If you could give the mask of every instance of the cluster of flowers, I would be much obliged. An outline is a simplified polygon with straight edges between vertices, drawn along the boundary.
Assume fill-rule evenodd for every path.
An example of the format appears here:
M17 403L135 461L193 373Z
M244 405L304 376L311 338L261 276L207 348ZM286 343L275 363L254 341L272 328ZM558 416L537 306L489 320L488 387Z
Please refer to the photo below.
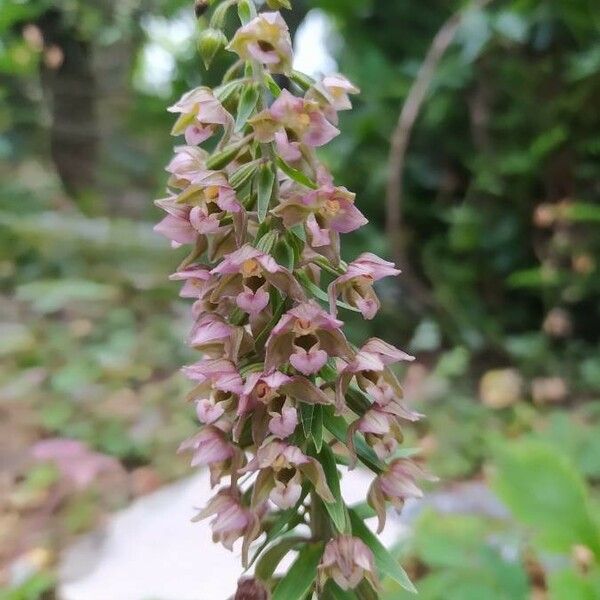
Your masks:
M414 462L394 456L402 439L400 421L420 418L402 404L402 390L389 365L413 358L378 338L370 339L359 349L348 343L337 315L338 305L372 319L380 307L372 283L399 273L392 264L366 252L348 265L340 259L340 234L352 232L367 222L347 189L336 185L314 151L337 136L338 111L351 108L349 96L359 90L340 74L315 82L292 70L292 47L288 28L279 12L256 13L251 2L226 0L215 12L237 5L242 22L227 48L239 56L222 85L214 90L202 87L189 91L169 110L178 116L172 132L185 138L169 165L168 197L155 202L167 215L155 228L176 246L190 245L190 253L171 279L183 282L181 297L193 299L194 324L187 342L203 354L200 361L182 369L195 386L188 397L195 403L200 431L180 447L192 453L192 465L210 468L212 486L219 489L198 518L212 517L213 539L230 549L241 537L243 561L248 566L250 545L266 533L268 544L297 524L310 524L312 533L303 543L325 543L314 587L321 589L331 577L341 589L355 588L365 580L374 588L379 587L372 550L352 532L347 517L341 523L330 520L328 507L341 501L336 461L352 464L363 458L376 473L367 498L384 527L387 502L400 507L406 498L422 495L414 480L425 475ZM334 457L334 470L326 472L322 463L326 450ZM301 96L279 87L273 75L286 75L287 86ZM285 527L272 525L283 515L287 520ZM212 57L216 50L205 46L205 54ZM344 425L343 435L331 423ZM206 141L212 152L199 146Z

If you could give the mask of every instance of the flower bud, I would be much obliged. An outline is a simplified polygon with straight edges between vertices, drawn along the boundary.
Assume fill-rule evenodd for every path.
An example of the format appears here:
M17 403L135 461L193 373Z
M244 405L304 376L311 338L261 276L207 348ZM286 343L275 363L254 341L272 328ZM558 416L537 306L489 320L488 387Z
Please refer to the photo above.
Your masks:
M250 577L248 578L239 579L237 590L233 600L269 600L269 594L262 582L255 578Z
M229 42L223 32L217 29L209 28L201 32L198 41L198 49L205 66L208 69L217 53L221 51Z
M208 10L210 4L209 0L195 0L194 7L195 14L198 19Z

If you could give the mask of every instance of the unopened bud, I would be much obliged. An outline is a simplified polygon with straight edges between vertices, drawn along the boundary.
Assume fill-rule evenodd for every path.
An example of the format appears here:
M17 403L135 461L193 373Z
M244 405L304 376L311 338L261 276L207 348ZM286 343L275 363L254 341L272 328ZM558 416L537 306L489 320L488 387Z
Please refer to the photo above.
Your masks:
M202 31L198 39L198 49L205 66L208 69L217 53L219 52L227 45L228 41L223 32L217 29L209 28Z
M235 595L234 600L269 600L269 594L266 588L258 579L252 578L246 578L240 580L238 583L238 588Z
M208 10L210 4L209 0L195 0L194 7L195 14L198 19Z
M288 9L292 8L290 0L267 0L267 4L270 8L274 10L278 10L282 8Z

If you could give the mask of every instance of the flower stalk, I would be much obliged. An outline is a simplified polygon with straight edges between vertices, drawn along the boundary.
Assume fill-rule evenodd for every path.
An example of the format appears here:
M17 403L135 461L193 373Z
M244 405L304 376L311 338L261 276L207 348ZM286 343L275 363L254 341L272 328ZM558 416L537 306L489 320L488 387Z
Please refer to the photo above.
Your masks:
M169 175L166 197L155 202L166 214L155 230L170 239L173 247L188 246L189 253L171 278L182 282L181 297L192 299L193 325L187 343L201 354L198 361L182 369L194 386L189 394L200 426L197 434L182 443L180 451L192 453L192 465L209 469L215 494L196 518L210 518L214 541L232 550L239 541L244 568L255 567L255 578L242 578L236 599L251 590L259 597L289 600L289 590L303 590L297 597L335 598L340 591L353 590L357 598L378 598L380 576L385 573L410 590L413 584L345 501L339 488L342 468L360 463L375 474L367 499L383 527L388 506L401 507L406 498L421 496L416 481L429 476L399 452L404 424L421 418L406 406L392 365L414 358L375 337L356 347L344 334L343 312L355 311L372 320L381 306L374 285L381 278L399 275L394 265L368 252L347 263L340 258L340 237L366 224L353 193L336 183L316 151L338 135L338 111L351 109L350 95L360 91L342 75L331 75L316 81L294 70L290 35L283 16L274 10L258 13L250 0L216 0L202 4L202 15L211 7L210 27L201 34L199 48L207 66L223 48L236 56L221 85L213 90L202 86L190 91L168 110L178 115L172 133L184 139L167 168ZM240 25L229 41L224 30L227 14L237 7ZM299 553L291 569L282 577L276 575L277 566L289 551ZM289 8L288 0L271 0L269 8ZM286 75L289 88L281 88L273 76Z

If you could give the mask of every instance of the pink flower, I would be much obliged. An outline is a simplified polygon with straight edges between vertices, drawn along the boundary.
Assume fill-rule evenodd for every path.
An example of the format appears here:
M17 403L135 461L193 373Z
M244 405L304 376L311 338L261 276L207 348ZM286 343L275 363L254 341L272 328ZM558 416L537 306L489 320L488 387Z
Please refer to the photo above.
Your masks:
M354 204L355 195L343 187L335 187L330 179L326 178L318 190L304 191L295 190L287 197L282 198L278 206L273 209L273 213L282 218L286 228L290 228L300 224L304 225L308 234L311 247L318 251L325 247L338 245L337 236L334 240L333 235L351 232L366 224L367 220Z
M202 298L214 285L213 278L210 272L210 268L203 265L191 265L178 271L170 276L171 281L185 281L180 293L180 297L185 298Z
M339 74L335 74L324 77L322 81L316 84L307 92L306 97L319 103L328 120L337 126L338 118L337 112L351 109L352 105L349 96L351 94L356 94L361 91L355 86L345 77Z
M201 174L206 171L206 160L209 154L204 150L195 146L180 146L175 149L175 155L169 164L166 169L172 176L168 184L178 188L183 188L190 183Z
M403 392L396 376L387 366L402 361L413 361L413 357L378 338L371 338L363 346L344 369L336 384L337 406L343 406L344 397L352 379L356 376L356 381L360 388L373 399L379 409L403 419L411 421L418 421L422 415L407 409L401 401L403 397Z
M348 434L348 444L354 455L353 436L355 430L363 433L367 442L373 449L379 459L383 460L388 458L394 454L403 438L403 436L397 416L391 413L376 407L368 410L362 417L349 427Z
M199 144L212 136L215 132L218 125L227 126L234 123L231 115L225 110L209 88L199 87L184 94L178 102L169 108L169 112L176 113L181 115L176 122L172 130L173 135L185 134L186 143L192 146Z
M305 300L305 294L291 273L285 268L277 264L273 258L248 244L238 250L228 255L211 273L223 276L220 283L215 289L212 296L213 302L222 296L235 298L237 306L250 315L256 315L264 310L270 302L269 289L271 285L286 295L298 301Z
M325 364L330 357L344 357L350 359L352 352L341 330L342 323L324 311L316 302L312 300L299 305L287 312L273 329L266 345L266 354L265 365L267 369L277 368L288 362L298 371L306 375L317 373Z
M265 511L264 506L255 511L242 505L238 496L229 489L222 489L209 501L208 505L192 520L197 521L214 516L211 525L214 543L222 543L224 547L231 551L235 542L243 537L243 546L242 553L244 557L244 562L247 562L247 556L250 544L260 535L261 529L260 520Z
M242 327L231 325L221 316L215 313L204 312L194 325L188 339L188 344L192 347L201 351L208 357L213 358L225 357L235 361L239 356L243 355L252 349L254 343L249 333Z
M386 518L386 502L390 502L394 507L401 509L407 498L420 498L424 495L422 491L416 484L416 479L423 479L437 482L437 478L424 471L412 461L407 459L396 459L388 465L385 472L377 476L371 485L368 495L368 503L377 513L379 520L379 533L384 529Z
M347 535L343 535L328 541L318 568L319 578L319 587L323 587L324 583L329 579L333 579L339 587L345 590L355 589L365 578L376 591L380 586L375 567L373 554L367 545L360 539Z
M190 185L187 189L178 196L172 195L164 199L156 200L155 204L166 212L167 216L154 227L155 231L171 240L173 248L188 244L198 244L200 240L204 240L205 247L209 238L216 244L218 239L223 252L228 247L222 242L233 229L233 225L223 225L221 221L227 217L236 216L242 210L234 196L231 195L232 190L222 189L217 186ZM234 207L231 211L223 207Z
M291 69L292 57L292 44L289 30L286 23L278 12L263 12L246 25L238 29L227 49L236 53L244 60L255 60L265 65L273 73L286 73Z
M213 463L224 462L233 457L235 453L235 447L228 441L224 432L220 429L214 426L206 426L198 433L184 441L179 448L179 452L183 452L189 450L193 452L191 466L207 466Z
M384 260L371 253L363 253L356 260L349 264L347 271L330 284L329 289L330 310L333 315L337 314L336 300L341 293L343 301L358 309L366 319L372 319L379 309L380 303L373 289L373 283L385 277L398 275L400 271L396 269L392 263Z
M270 107L250 120L257 139L262 142L276 142L278 152L285 161L296 161L302 157L302 144L313 148L323 146L339 134L339 130L329 123L317 103L312 101L297 97L284 89L280 95Z
M198 232L194 228L190 222L190 207L178 205L175 195L167 198L155 201L155 204L167 212L167 216L154 227L154 231L166 237L171 241L173 246L177 247L184 244L191 244L195 242L198 236Z
M275 370L265 374L257 373L248 374L243 391L240 395L237 415L239 419L236 429L236 433L243 427L246 417L251 417L253 437L254 441L257 445L263 442L269 432L283 440L294 432L298 422L296 406L298 402L310 404L330 404L334 401L309 380L301 376L287 376Z
M271 418L268 425L270 432L275 436L283 440L293 434L298 424L298 416L297 411L290 401L285 401L279 410L280 411L270 411L269 414Z
M215 359L204 359L193 365L187 367L183 367L182 371L191 379L200 383L208 383L213 387L221 391L236 393L240 393L243 388L243 382L241 377L232 361L222 358Z
M254 488L252 500L253 507L259 505L268 498L279 508L284 509L294 506L300 497L302 488L302 476L306 477L314 486L316 491L325 502L332 503L334 499L328 486L322 466L314 458L306 456L299 448L280 441L271 441L266 443L258 449L255 456L244 468L240 469L240 474L251 472L259 472Z
M206 425L198 433L184 441L179 447L178 452L192 451L192 457L191 466L209 466L211 475L211 487L217 485L224 476L231 475L232 483L236 480L239 470L245 463L245 456L242 450L228 439L227 433L222 429L229 425L220 421L213 425Z
M360 89L350 82L345 76L338 74L333 74L324 77L321 85L327 92L331 100L331 104L336 111L350 110L353 107L349 98L349 94L356 94L360 93Z

